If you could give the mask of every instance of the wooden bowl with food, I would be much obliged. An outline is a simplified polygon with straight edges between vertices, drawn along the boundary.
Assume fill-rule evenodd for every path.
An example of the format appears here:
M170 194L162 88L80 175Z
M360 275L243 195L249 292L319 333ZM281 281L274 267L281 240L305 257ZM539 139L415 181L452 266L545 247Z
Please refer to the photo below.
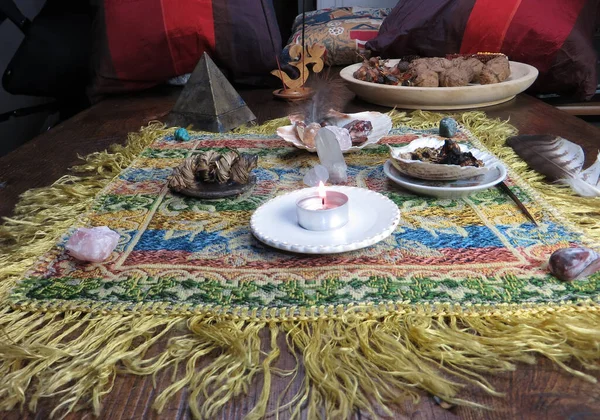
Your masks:
M410 60L382 60L376 57L342 69L340 75L350 89L365 101L380 105L409 109L437 109L441 110L485 107L507 101L530 87L538 76L538 69L526 64L510 61L503 54L486 61L474 57L438 58L421 58Z

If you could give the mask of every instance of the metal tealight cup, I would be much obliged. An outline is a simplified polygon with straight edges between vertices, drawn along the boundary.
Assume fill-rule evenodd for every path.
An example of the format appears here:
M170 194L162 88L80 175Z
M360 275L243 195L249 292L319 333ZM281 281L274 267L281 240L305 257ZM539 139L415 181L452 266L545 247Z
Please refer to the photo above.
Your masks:
M347 224L349 219L349 214L348 195L335 191L328 191L324 199L317 194L313 194L299 199L296 204L296 211L299 225L305 229L313 231L324 231L337 229Z

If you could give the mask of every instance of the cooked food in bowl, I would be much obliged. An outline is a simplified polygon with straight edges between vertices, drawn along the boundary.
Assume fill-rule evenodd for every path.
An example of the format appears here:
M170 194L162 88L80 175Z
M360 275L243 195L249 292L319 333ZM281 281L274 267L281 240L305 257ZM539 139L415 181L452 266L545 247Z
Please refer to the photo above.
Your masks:
M510 75L510 68L508 58L502 54L475 54L473 55L425 58L406 57L400 60L396 65L388 66L386 60L382 60L376 56L364 61L361 67L354 72L354 77L358 80L382 84L401 86L430 87L453 87L466 86L472 83L485 84L499 83L507 79Z

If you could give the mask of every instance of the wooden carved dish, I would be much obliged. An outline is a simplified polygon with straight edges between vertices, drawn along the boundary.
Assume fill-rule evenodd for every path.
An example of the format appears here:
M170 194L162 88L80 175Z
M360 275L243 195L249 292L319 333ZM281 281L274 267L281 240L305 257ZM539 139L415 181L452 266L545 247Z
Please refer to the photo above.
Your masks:
M280 89L273 91L273 95L278 98L289 101L300 101L304 100L309 99L313 96L314 90L310 88L306 87L299 87L301 88L289 89Z
M241 184L233 182L229 182L224 184L213 183L215 184L196 182L188 188L175 189L171 187L171 190L190 197L206 199L217 199L240 195L252 189L256 183L256 176L252 174L247 184Z

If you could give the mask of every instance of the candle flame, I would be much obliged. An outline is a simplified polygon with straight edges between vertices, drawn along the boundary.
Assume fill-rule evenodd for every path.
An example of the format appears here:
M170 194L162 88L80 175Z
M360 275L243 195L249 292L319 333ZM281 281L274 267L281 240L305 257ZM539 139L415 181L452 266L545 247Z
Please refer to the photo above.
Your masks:
M325 199L326 195L326 192L324 183L321 180L319 183L318 190L318 194L320 198Z
M319 182L318 191L319 196L321 199L323 207L325 206L325 204L326 192L324 183L321 181Z

